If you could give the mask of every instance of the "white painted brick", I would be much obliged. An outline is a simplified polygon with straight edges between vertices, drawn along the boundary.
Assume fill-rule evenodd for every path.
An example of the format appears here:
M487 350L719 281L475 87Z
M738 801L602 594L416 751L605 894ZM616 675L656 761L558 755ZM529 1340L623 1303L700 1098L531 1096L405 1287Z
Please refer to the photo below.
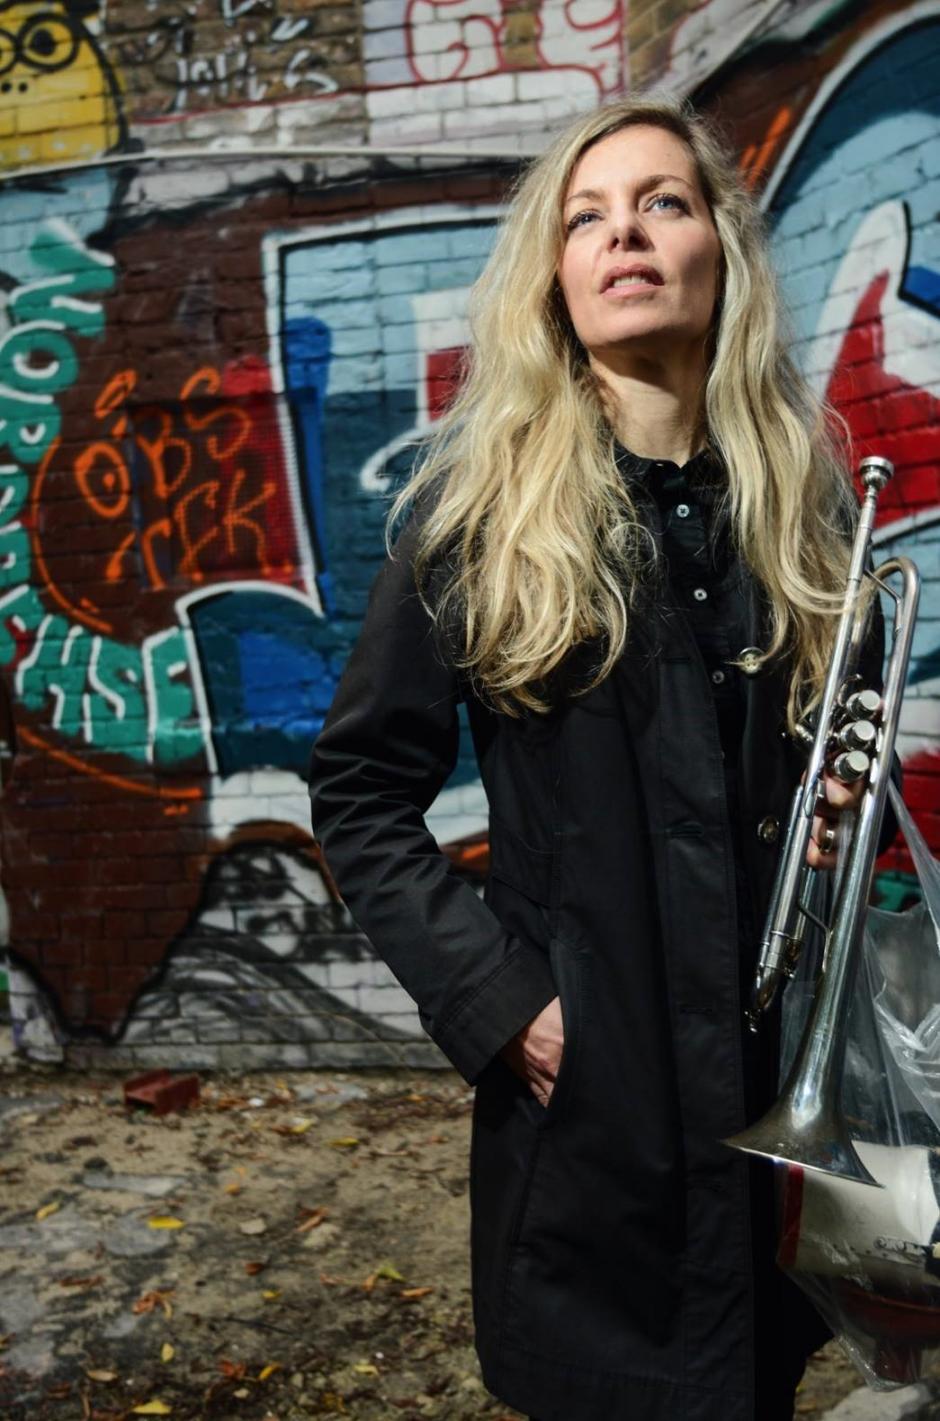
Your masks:
M364 0L362 8L363 27L366 31L382 29L402 28L405 8L404 0Z
M378 146L385 144L404 144L409 142L428 143L439 141L445 130L444 125L451 115L444 115L444 124L440 114L412 114L373 124L370 136L371 142Z
M406 61L400 58L384 58L369 62L366 67L367 82L369 86L380 85L399 85L413 77Z
M366 30L362 36L363 58L368 64L379 60L400 59L407 60L407 52L406 41L403 29L397 27L374 30Z
M482 79L470 81L465 85L467 103L471 108L485 105L511 103L515 97L515 76L511 74L495 74Z
M484 134L491 136L500 132L511 133L519 128L520 114L517 106L509 104L493 104L470 110L454 111L443 115L444 134L447 139ZM536 105L526 106L531 112L532 122L537 120Z
M400 116L415 112L415 99L416 85L371 89L366 96L366 108L369 117L374 120Z

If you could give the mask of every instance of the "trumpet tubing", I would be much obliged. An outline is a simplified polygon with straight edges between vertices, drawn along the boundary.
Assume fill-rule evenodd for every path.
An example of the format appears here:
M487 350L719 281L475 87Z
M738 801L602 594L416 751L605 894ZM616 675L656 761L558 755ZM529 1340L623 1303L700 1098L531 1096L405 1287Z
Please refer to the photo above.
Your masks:
M747 1018L755 1031L782 984L795 971L807 922L814 918L811 907L816 872L805 863L818 792L826 768L847 782L867 777L825 942L822 965L811 1012L800 1047L777 1102L760 1121L725 1142L738 1149L880 1188L853 1145L839 1107L848 1015L855 983L878 842L887 802L887 790L919 599L920 576L909 558L893 558L867 574L877 498L894 471L887 459L863 459L859 473L865 491L851 557L845 599L813 734L805 726L797 737L809 747L805 778L794 794L770 902ZM883 693L858 685L857 664L867 621L858 594L864 577L871 576L894 600L893 634ZM900 577L903 591L896 593L886 583L892 577Z

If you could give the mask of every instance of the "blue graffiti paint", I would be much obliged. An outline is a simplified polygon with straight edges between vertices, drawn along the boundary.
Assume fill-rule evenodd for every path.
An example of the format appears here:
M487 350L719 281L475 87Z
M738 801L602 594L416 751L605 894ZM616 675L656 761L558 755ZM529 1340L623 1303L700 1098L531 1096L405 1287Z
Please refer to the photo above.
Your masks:
M370 583L384 556L385 523L390 493L405 480L414 462L415 447L396 443L417 430L428 354L451 345L448 323L466 290L480 274L492 244L495 222L468 214L465 220L429 223L418 219L378 231L308 237L286 242L280 253L280 354L325 618L305 621L306 643L301 650L280 624L229 632L238 642L223 655L216 624L211 654L204 629L197 636L204 676L212 683L213 706L229 707L224 732L215 726L220 768L257 764L298 765L303 734L310 740L320 725L362 620ZM465 726L455 783L465 783L478 777ZM251 760L249 725L265 726L266 760ZM290 727L275 744L270 728L285 717ZM369 487L362 472L379 458L380 464ZM432 317L426 314L427 297L437 300ZM279 668L276 686L270 681L273 667Z
M800 339L812 335L821 302L830 290L836 269L860 221L883 202L904 201L910 216L910 251L899 293L936 310L940 267L940 226L935 219L940 206L940 167L935 160L940 136L940 20L912 26L887 41L852 70L818 116L774 196L769 212L775 250Z
M315 645L322 624L307 604L276 591L237 589L206 596L190 605L190 620L197 648L219 771L225 776L250 768L273 767L304 774L312 741L321 726L338 680L339 665Z
M300 456L308 509L308 524L317 565L316 581L324 611L329 618L336 614L336 604L327 546L321 535L327 524L327 512L325 496L323 435L324 413L331 354L331 331L326 323L312 316L291 318L285 321L283 335L286 381L294 435Z

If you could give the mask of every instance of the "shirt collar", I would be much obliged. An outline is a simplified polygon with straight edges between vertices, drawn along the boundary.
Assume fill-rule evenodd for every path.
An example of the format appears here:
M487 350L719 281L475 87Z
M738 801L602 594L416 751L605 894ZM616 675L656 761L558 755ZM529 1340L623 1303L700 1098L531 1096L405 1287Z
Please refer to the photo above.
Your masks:
M699 494L717 496L722 490L724 483L722 468L714 452L706 445L681 467L671 460L659 460L637 455L615 440L614 445L615 458L618 468L626 479L640 483L654 496L662 489L664 484L679 479L694 487Z

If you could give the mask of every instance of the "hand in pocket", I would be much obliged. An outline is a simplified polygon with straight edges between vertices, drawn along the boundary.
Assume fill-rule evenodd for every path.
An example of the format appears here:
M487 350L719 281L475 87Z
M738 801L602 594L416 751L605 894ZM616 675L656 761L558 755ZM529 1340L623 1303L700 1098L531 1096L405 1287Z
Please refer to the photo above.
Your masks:
M564 1044L564 1030L560 998L556 996L552 1001L502 1048L500 1053L503 1059L518 1076L525 1081L541 1105L548 1106L560 1067Z

